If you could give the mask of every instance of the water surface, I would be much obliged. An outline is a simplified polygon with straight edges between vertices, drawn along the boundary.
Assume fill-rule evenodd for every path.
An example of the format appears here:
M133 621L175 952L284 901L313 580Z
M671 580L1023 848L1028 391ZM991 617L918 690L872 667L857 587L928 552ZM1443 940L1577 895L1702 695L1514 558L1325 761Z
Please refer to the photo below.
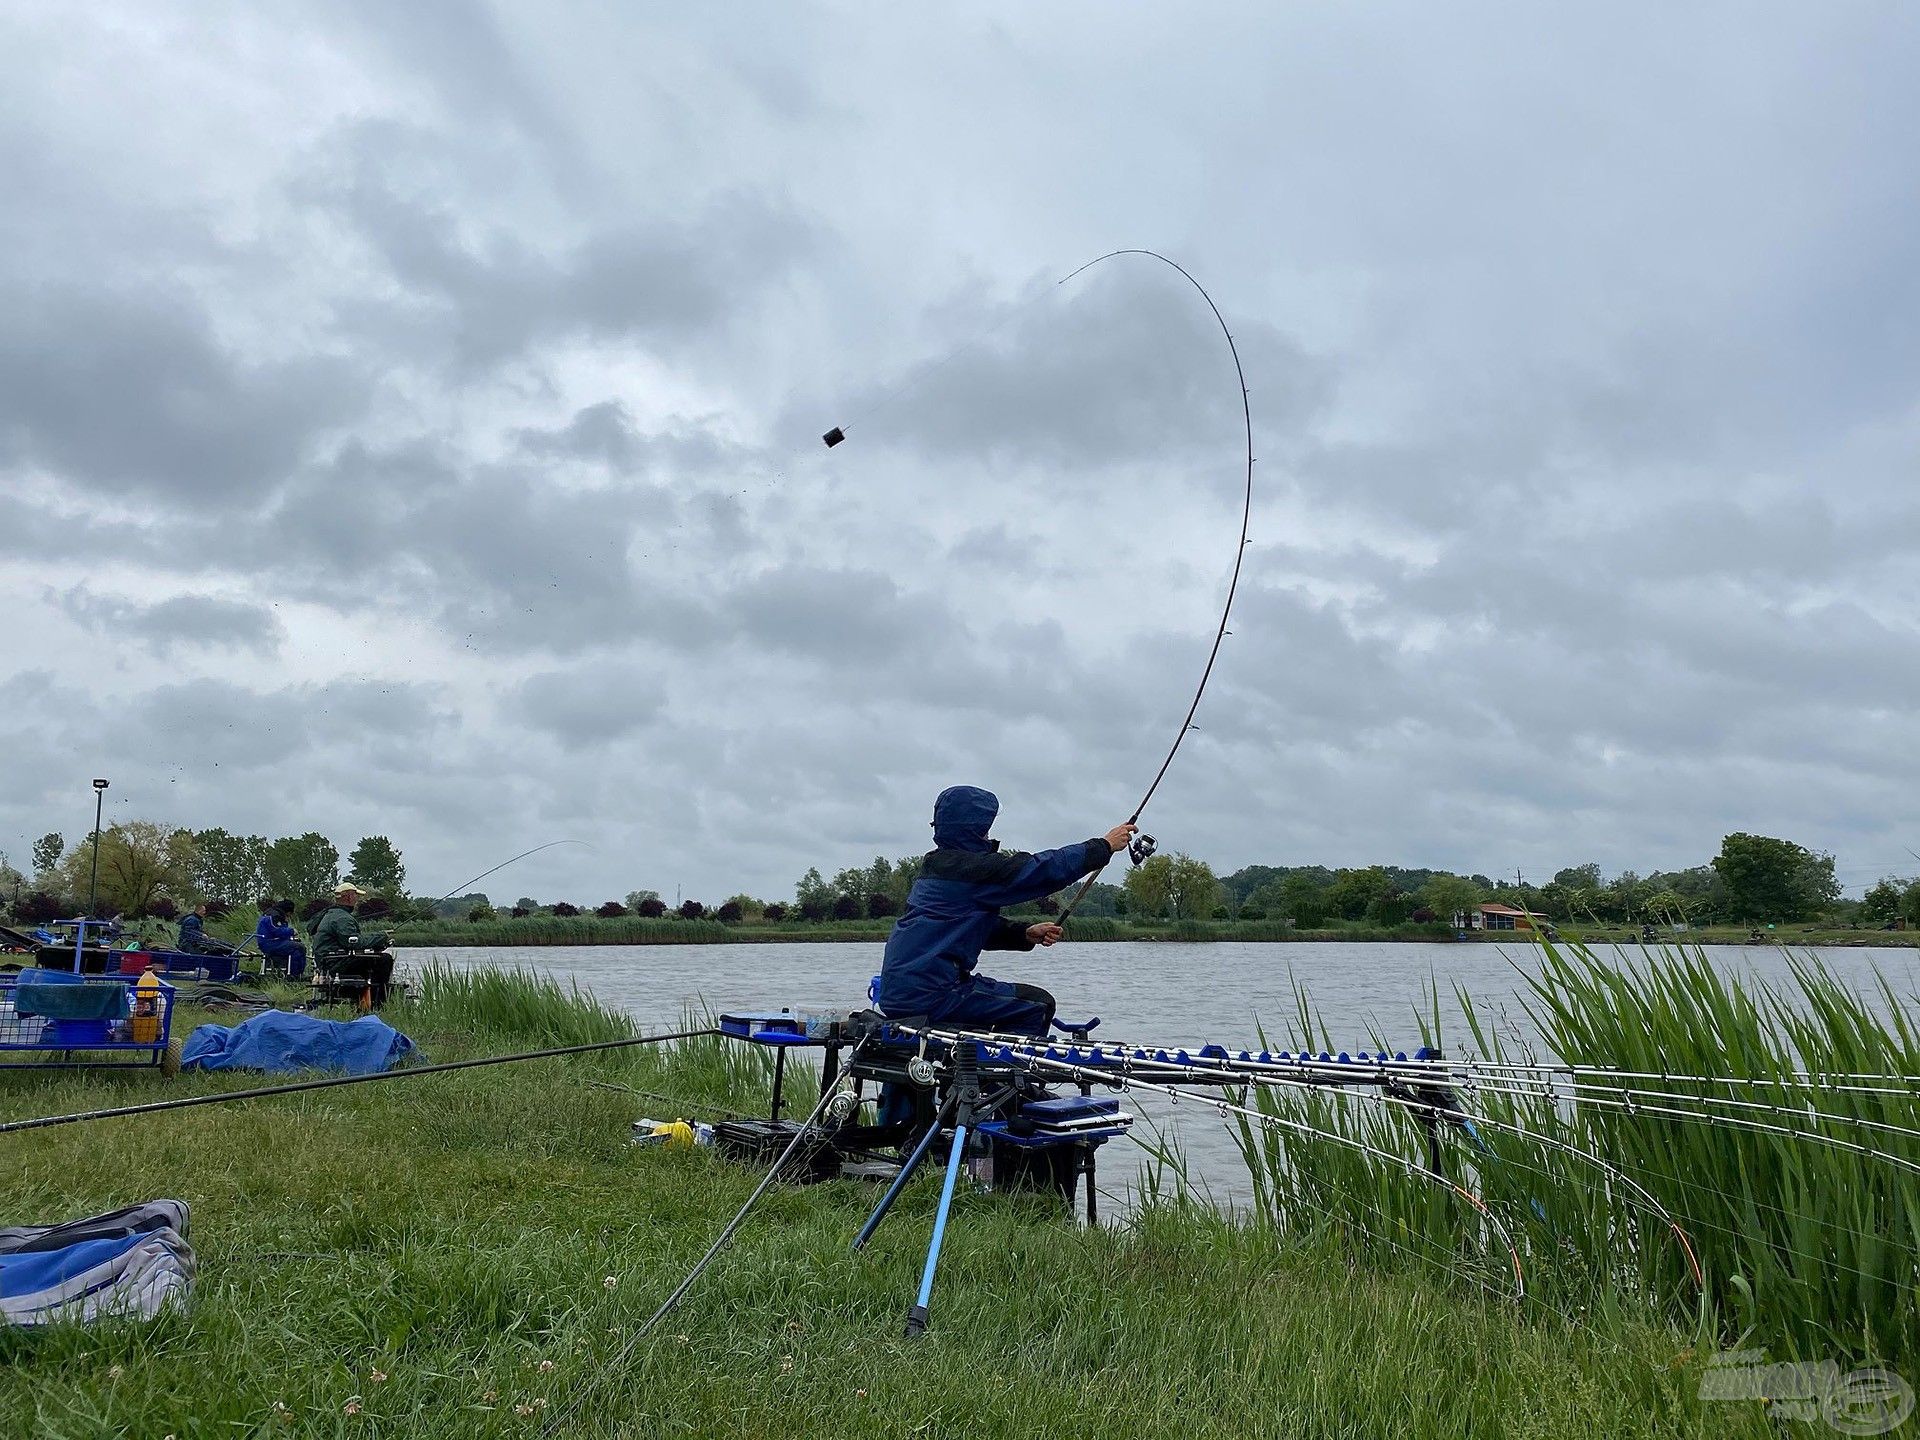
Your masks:
M1204 1043L1257 1048L1262 1028L1275 1048L1299 1044L1297 987L1305 991L1336 1047L1413 1049L1437 991L1441 1032L1456 1047L1466 1043L1455 987L1468 991L1482 1015L1497 1014L1506 1034L1527 1035L1523 973L1537 969L1537 953L1525 943L1114 943L1065 944L1029 954L988 955L983 970L1044 985L1057 996L1062 1018L1102 1017L1096 1037L1194 1047ZM879 943L771 944L487 948L401 951L414 964L436 954L453 963L525 967L571 981L651 1028L671 1028L688 1008L842 1012L864 1007L867 983L880 967ZM1223 1200L1245 1196L1245 1174L1224 1123L1215 1113L1146 1096L1129 1098L1126 1105L1176 1133L1197 1178ZM1834 948L1811 950L1838 978L1863 990L1885 975L1906 1007L1920 1015L1920 948ZM1716 947L1705 953L1727 971L1780 980L1790 978L1779 947ZM1112 1145L1103 1155L1103 1185L1123 1191L1133 1165ZM1633 964L1642 953L1636 948L1611 954Z

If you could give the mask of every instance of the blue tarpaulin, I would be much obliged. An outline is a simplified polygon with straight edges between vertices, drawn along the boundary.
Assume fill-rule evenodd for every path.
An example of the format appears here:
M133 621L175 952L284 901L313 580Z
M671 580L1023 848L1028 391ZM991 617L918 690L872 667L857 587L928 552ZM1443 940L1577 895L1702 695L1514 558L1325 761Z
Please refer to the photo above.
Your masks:
M181 1059L182 1069L246 1069L268 1071L324 1070L364 1075L390 1069L414 1050L413 1041L371 1014L346 1023L275 1010L252 1017L233 1027L209 1024L196 1027L184 1044Z

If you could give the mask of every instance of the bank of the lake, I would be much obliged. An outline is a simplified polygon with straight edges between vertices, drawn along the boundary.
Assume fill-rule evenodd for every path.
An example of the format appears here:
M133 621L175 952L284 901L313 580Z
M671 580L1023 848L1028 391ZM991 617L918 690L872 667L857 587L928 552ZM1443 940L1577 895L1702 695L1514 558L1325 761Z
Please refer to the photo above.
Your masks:
M667 945L869 943L886 940L892 921L725 924L707 919L535 915L482 921L407 922L392 930L396 946L425 949ZM1428 944L1439 942L1511 944L1528 938L1513 931L1456 931L1447 925L1419 924L1379 927L1358 924L1300 930L1280 921L1181 921L1147 924L1102 917L1073 919L1069 929L1074 940L1207 943L1373 943ZM1802 947L1851 947L1913 948L1918 937L1912 932L1795 925L1759 931L1765 942ZM1664 939L1692 944L1745 945L1755 933L1752 926L1716 926L1665 934ZM1595 944L1640 946L1642 933L1636 929L1568 925L1559 927L1565 938Z
M541 1062L1 1137L10 1179L5 1222L48 1221L163 1194L189 1201L200 1270L190 1307L150 1325L0 1334L0 1434L63 1437L278 1435L453 1437L535 1436L1014 1436L1115 1432L1204 1436L1770 1436L1760 1405L1700 1400L1700 1375L1711 1344L1632 1307L1603 1307L1577 1321L1501 1303L1426 1268L1356 1267L1342 1254L1177 1206L1147 1207L1128 1226L1087 1232L1046 1204L964 1193L949 1231L932 1333L909 1344L899 1326L923 1253L934 1187L915 1186L869 1253L853 1258L846 1243L874 1196L851 1182L775 1192L667 1329L612 1364L636 1325L686 1271L758 1178L702 1152L635 1151L625 1139L639 1102L606 1084L661 1090L722 1107L758 1104L764 1077L705 1043ZM437 976L399 1020L437 1061L625 1033L627 1018L539 983ZM248 1077L0 1073L0 1114L16 1117L247 1085Z

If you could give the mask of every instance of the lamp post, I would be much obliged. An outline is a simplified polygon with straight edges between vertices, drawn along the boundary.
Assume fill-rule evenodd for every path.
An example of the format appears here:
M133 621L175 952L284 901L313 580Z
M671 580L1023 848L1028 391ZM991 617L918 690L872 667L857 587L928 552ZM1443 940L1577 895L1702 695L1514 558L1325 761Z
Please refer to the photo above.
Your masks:
M97 905L98 850L104 793L109 787L109 780L96 778L91 782L96 794L96 821L93 831L89 902L87 918L93 918Z

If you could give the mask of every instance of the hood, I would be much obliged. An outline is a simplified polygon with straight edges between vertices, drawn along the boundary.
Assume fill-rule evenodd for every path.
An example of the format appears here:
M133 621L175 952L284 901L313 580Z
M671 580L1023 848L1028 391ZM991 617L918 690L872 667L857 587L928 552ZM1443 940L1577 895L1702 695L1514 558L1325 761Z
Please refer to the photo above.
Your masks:
M937 847L975 852L990 852L994 847L986 837L998 814L999 802L991 792L972 786L954 786L942 791L935 801L933 817L934 838Z

